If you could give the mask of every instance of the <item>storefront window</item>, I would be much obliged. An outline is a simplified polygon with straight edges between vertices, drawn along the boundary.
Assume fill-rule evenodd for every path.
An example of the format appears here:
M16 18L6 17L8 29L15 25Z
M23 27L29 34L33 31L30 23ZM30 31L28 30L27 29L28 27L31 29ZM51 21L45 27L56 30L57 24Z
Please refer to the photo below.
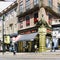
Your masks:
M46 46L47 48L51 48L50 39L48 36L46 39Z

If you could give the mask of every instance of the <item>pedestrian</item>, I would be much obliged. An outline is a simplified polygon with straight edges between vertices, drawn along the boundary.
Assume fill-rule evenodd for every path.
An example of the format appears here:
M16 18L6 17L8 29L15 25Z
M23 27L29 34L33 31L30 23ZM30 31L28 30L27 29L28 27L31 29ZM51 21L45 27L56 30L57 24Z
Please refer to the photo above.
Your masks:
M14 45L13 48L13 53L15 56L16 53Z
M35 52L37 52L37 44L35 44L34 48L35 46Z
M54 42L52 40L51 51L51 52L54 51L55 53L55 49Z
M16 51L14 49L13 54L16 55Z

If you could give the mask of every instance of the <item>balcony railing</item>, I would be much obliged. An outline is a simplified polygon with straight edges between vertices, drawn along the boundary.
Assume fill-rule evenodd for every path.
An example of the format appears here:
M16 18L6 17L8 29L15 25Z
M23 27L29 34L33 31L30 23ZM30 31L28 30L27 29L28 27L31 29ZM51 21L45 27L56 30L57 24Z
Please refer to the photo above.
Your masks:
M58 6L52 5L47 4L49 3L43 3L43 6L52 13L56 15L59 15L60 17L60 13L58 9Z
M26 14L24 13L29 13L35 10L39 9L39 4L37 2L35 5L33 1L32 3L22 8L21 8L19 13L21 13L18 15Z
M19 15L17 16L22 15L24 14L22 13L26 14L29 13L33 11L35 11L40 8L39 7L40 2L39 2L35 4L34 3L33 1L32 3L20 9ZM50 5L46 2L41 3L44 5L42 6L51 12L51 13L55 15L60 16L60 11L59 13L58 7L54 6L55 5L50 6L52 5L48 6Z

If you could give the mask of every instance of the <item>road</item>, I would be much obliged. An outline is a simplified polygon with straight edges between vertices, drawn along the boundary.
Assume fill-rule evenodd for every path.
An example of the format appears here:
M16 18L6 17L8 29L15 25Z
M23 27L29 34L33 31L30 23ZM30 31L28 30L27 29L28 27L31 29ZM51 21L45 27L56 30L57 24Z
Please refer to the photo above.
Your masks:
M50 52L38 53L16 53L16 55L13 55L13 53L6 52L4 55L1 53L0 54L0 60L60 60L60 51L56 51L58 52Z

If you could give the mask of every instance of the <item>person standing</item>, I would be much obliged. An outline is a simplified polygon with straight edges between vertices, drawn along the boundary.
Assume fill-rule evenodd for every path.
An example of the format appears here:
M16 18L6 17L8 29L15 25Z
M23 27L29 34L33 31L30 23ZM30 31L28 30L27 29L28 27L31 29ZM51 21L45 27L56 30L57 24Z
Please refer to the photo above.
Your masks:
M55 52L54 40L53 42L52 40L51 51L51 52L54 51Z

